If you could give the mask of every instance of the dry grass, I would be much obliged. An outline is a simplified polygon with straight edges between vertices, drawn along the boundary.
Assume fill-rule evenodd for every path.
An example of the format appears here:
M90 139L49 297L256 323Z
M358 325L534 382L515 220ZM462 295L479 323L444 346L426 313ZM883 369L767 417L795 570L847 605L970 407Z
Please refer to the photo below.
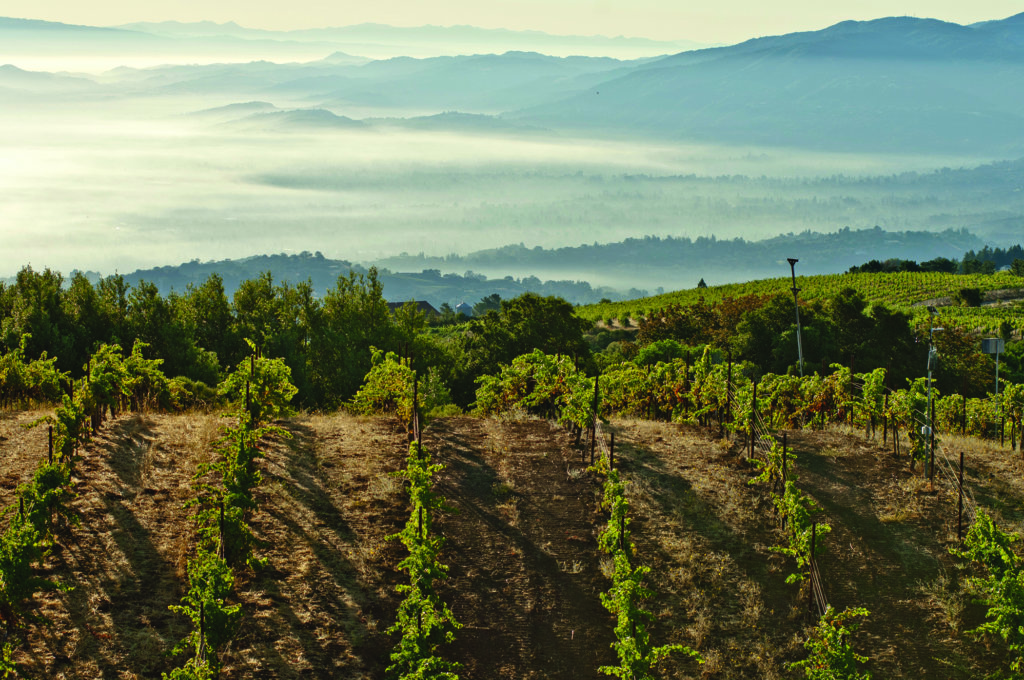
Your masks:
M925 478L916 476L910 477L893 476L886 484L883 504L880 509L879 517L880 521L888 523L895 522L904 522L920 518L925 510L924 500L926 496L928 483Z
M491 420L462 417L438 420L426 431L426 443L446 467L437 485L457 512L439 518L451 575L443 591L464 624L451 653L468 664L464 678L569 678L608 660L612 622L597 598L608 586L612 562L597 551L596 536L606 519L599 509L600 486L565 433L533 418ZM402 482L390 474L402 466L408 448L404 433L390 421L340 415L305 415L284 423L292 438L267 444L259 511L252 519L269 569L240 574L235 592L245 614L240 632L225 651L223 678L381 678L393 640L383 632L393 620L401 549L384 538L400 528L408 513ZM658 644L676 642L700 649L706 664L671 658L660 670L663 678L791 678L786 665L802 657L808 620L804 590L783 582L792 565L768 549L784 540L765 488L747 485L752 473L740 446L694 428L664 423L615 420L617 454L632 506L633 536L641 563L651 566L652 639ZM111 423L83 452L76 481L82 526L64 533L46 568L75 590L39 596L37 611L51 618L52 628L32 626L17 659L34 678L157 678L177 661L166 654L188 630L183 620L166 609L183 594L186 562L194 551L194 528L184 504L193 494L192 477L199 463L211 460L223 420L216 414L124 416ZM860 432L790 432L798 457L798 486L817 500L833 529L819 563L827 596L835 606L866 605L873 613L854 641L877 677L981 677L997 668L1001 659L962 634L981 620L947 551L955 537L955 497L942 479L931 492L924 478ZM1004 527L1024 531L1024 465L1019 454L982 442L946 437L943 448L967 453L966 483ZM0 414L0 493L7 503L45 453L45 428L25 429L44 412Z
M920 591L938 611L941 620L953 633L961 633L964 627L964 618L970 596L964 588L960 577L956 569L943 569L934 580L920 584Z

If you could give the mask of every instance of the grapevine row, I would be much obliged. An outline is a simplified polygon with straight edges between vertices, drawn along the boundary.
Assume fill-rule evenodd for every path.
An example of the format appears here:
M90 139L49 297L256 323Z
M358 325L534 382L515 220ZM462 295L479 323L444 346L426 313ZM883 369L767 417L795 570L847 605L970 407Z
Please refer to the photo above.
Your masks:
M611 588L601 595L602 604L616 619L615 634L617 640L611 644L619 659L618 666L603 666L598 669L603 674L629 680L652 680L654 669L660 661L675 652L687 654L702 664L704 660L695 650L680 644L653 646L646 625L655 618L651 612L643 608L641 603L655 594L642 584L651 568L635 563L636 548L631 539L628 499L617 469L612 468L609 460L604 488L603 506L609 513L608 523L599 536L599 547L612 557L614 566Z
M447 577L448 567L439 561L439 554L445 540L432 532L435 513L446 508L443 499L433 491L433 475L443 469L442 465L432 463L429 451L415 440L410 446L406 467L395 474L407 482L411 508L410 516L401 532L390 536L387 540L399 540L410 554L398 566L410 576L408 584L399 585L396 590L406 596L399 606L395 623L388 629L388 633L401 635L399 641L391 655L392 664L387 668L387 677L402 680L426 678L457 680L458 664L448 661L437 655L437 646L454 640L454 631L461 627L448 605L442 601L435 587L435 582Z
M256 569L265 566L265 559L256 558L252 550L258 545L248 520L259 508L254 492L263 479L256 462L263 457L262 444L270 438L290 436L284 429L269 424L290 412L288 404L297 391L290 379L290 370L281 359L260 358L253 345L253 355L237 367L220 386L221 393L235 404L235 411L229 414L237 424L226 426L218 446L218 457L212 462L198 466L194 480L195 498L185 505L193 508L198 537L197 554L187 563L188 589L178 605L172 605L170 609L189 618L193 629L175 648L175 654L191 649L193 654L182 666L163 676L165 680L206 680L217 677L222 666L218 651L235 635L242 616L241 605L230 603L235 577L233 570L244 564Z
M801 289L801 297L806 300L824 299L833 296L845 288L853 288L864 294L869 302L882 302L902 310L925 314L925 308L911 306L923 300L953 298L961 288L977 288L982 291L1010 288L1024 289L1024 279L1007 274L993 275L971 274L965 275L934 272L885 272L865 274L839 274L796 277L796 285ZM750 295L769 296L789 293L793 284L789 278L780 277L754 281L678 291L648 298L614 303L602 303L580 307L579 314L584 318L594 321L607 318L643 318L671 305L689 306L702 299L710 303ZM961 315L971 317L986 313L980 308L965 308L957 311Z
M48 454L34 472L32 480L17 487L18 503L1 514L12 516L0 539L0 617L4 625L4 639L0 661L0 670L5 676L18 674L13 659L13 637L23 622L42 620L28 613L26 605L37 591L65 590L70 587L36 575L55 543L55 522L59 520L68 526L77 524L78 518L70 504L74 497L74 472L79 446L99 430L108 412L113 415L128 407L137 409L148 404L141 396L168 384L159 368L161 360L145 360L141 354L146 344L137 342L130 356L124 358L118 345L102 345L88 360L85 377L76 382L55 368L54 360L43 356L32 362L25 362L24 349L29 337L23 335L18 349L0 357L0 380L4 405L59 401L53 414L32 424L48 424Z

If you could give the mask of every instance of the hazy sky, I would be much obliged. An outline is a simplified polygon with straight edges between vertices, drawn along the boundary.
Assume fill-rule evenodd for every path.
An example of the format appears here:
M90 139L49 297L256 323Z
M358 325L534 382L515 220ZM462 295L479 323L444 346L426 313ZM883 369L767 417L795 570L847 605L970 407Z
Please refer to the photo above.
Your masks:
M285 29L348 25L369 21L397 25L456 24L538 30L562 34L593 34L637 36L668 40L685 39L706 42L736 42L752 37L819 28L847 19L866 19L898 15L929 17L962 23L1004 18L1024 10L1019 0L876 0L862 0L857 3L836 3L817 0L721 0L698 3L675 0L442 0L376 0L369 2L326 0L292 0L286 3L257 0L177 0L173 3L131 0L0 0L0 15L95 25L113 25L136 21L234 21L254 28Z

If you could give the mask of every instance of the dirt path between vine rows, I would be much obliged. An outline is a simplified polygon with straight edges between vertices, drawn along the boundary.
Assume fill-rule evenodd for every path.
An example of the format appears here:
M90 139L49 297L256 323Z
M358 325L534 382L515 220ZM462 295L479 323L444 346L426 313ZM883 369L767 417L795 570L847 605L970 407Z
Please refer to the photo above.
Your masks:
M931 489L920 463L912 474L907 457L895 458L890 447L859 435L834 432L791 431L788 438L798 458L798 487L816 500L822 511L818 519L831 525L831 532L822 539L826 551L818 560L823 592L829 603L838 609L860 606L872 612L857 635L861 649L872 658L866 667L886 677L975 677L981 669L990 673L999 667L997 655L978 655L981 645L961 631L981 623L984 611L960 591L962 578L948 549L956 546L957 495L940 473ZM942 602L963 607L951 620ZM970 486L978 481L968 474L965 481Z
M444 467L436 486L452 508L434 525L447 541L440 558L451 570L439 589L463 626L437 653L460 663L465 680L500 678L599 678L598 666L613 663L613 619L599 601L610 584L608 558L598 552L596 537L607 516L600 508L600 480L586 470L567 433L538 419L500 420L464 416L435 420L424 432L425 444ZM391 419L332 414L299 416L280 423L290 436L266 443L258 511L251 520L266 568L238 571L234 597L245 613L236 637L222 651L222 680L257 678L383 679L395 638L387 633L399 601L401 544L384 538L400 530L409 512L407 493L393 473L404 465L409 444L404 429ZM195 528L185 503L194 496L193 476L200 464L212 460L224 419L215 413L125 414L110 422L82 451L74 483L80 526L61 528L42 574L74 589L37 594L30 611L48 618L51 625L28 624L17 632L16 660L30 678L158 678L185 660L170 653L191 627L183 617L168 610L186 591L188 559L195 553ZM637 561L650 567L652 641L688 645L705 656L704 666L679 653L660 664L658 678L793 678L788 664L806 657L807 603L800 587L784 583L793 561L771 550L784 542L765 487L747 485L753 473L738 442L723 441L716 431L669 423L615 419L606 429L617 434L617 462L627 486ZM872 614L853 642L877 677L972 678L1007 666L998 644L983 645L964 632L982 621L983 610L970 602L948 550L955 539L955 500L943 484L934 493L887 450L854 433L801 431L788 433L798 457L799 487L818 501L833 529L819 563L825 594L835 606L866 606ZM965 475L979 502L1015 531L1024 528L1021 453L971 443ZM0 499L7 508L46 452L46 427L24 428L43 412L0 413Z
M443 555L451 570L443 591L463 627L449 657L463 664L466 678L548 678L569 679L597 677L597 668L616 660L610 648L613 620L601 604L599 593L608 588L608 580L601 574L595 533L604 520L599 510L598 484L586 473L578 451L571 448L568 434L537 419L505 423L463 417L437 423L426 432L425 441L447 469L440 475L437 489L453 508L436 526L447 542Z

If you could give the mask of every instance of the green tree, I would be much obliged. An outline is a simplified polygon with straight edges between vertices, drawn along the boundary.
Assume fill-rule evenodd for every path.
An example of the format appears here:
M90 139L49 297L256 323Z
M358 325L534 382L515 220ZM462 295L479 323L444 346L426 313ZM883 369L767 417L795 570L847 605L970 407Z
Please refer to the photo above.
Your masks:
M197 346L214 353L222 367L235 365L241 360L246 351L244 344L236 332L235 323L230 304L225 293L223 281L219 274L213 273L199 286L188 285L186 292L179 300L177 315L179 319L189 330Z
M382 286L374 267L365 275L350 271L348 275L339 276L335 287L327 291L322 304L322 311L312 324L310 336L309 380L313 401L325 405L336 405L351 398L359 388L371 367L371 347L375 346L385 350L394 350L393 320L382 294Z
M980 307L983 299L983 294L980 288L974 287L965 287L958 290L954 298L963 306L970 307Z
M30 333L31 337L25 350L26 356L39 356L44 352L57 357L60 367L66 371L69 367L59 357L67 354L73 343L73 339L68 333L67 324L61 302L61 289L64 277L48 268L41 272L36 272L29 265L19 271L13 284L6 287L0 305L3 316L0 322L0 337L3 347L9 350L19 346L22 335Z
M651 343L641 348L637 353L635 359L636 364L642 366L652 366L660 362L669 362L675 359L683 359L686 355L686 350L678 341L670 339L666 339Z
M111 330L100 293L81 272L76 272L72 277L69 285L62 297L63 314L68 323L71 339L71 345L66 356L60 357L62 363L77 373L86 362L93 349L100 344L111 341Z
M128 334L134 341L140 340L152 348L152 353L163 360L164 371L170 376L183 376L210 384L216 384L219 376L219 367L215 357L197 347L188 327L180 320L176 310L181 305L179 297L173 293L166 298L161 295L156 285L150 282L140 281L128 295L127 324Z
M735 346L741 356L751 361L765 371L784 373L786 366L793 365L797 362L795 335L795 315L791 296L779 294L767 302L763 307L745 312L738 324ZM788 331L793 331L793 341L786 352L780 351L780 341ZM776 367L777 357L787 357L781 370ZM806 323L809 316L806 309L801 309L802 320ZM805 353L814 345L805 341L803 346Z
M589 366L591 362L590 350L583 336L584 329L590 326L589 322L576 317L572 305L558 297L543 297L533 293L525 293L513 299L502 301L500 310L470 321L462 338L465 355L465 364L452 381L453 397L456 403L464 406L472 400L475 391L473 382L477 376L497 373L500 364L509 364L517 357L538 350L545 353L566 355L582 366Z
M482 316L491 311L498 311L501 306L501 298L499 294L495 293L483 298L473 306L473 314L478 317Z
M867 344L871 338L872 319L866 315L867 301L864 294L852 288L848 287L841 290L827 302L828 318L834 328L837 357L824 357L849 366L866 353Z
M278 325L277 301L271 274L268 270L255 279L242 281L234 293L232 305L236 321L236 331L240 337L249 338L262 350L266 350L270 340L276 332ZM273 356L269 349L266 353Z
M108 328L109 337L108 344L120 344L129 342L134 339L130 335L128 328L128 295L130 288L122 275L112 275L99 281L97 288L103 309L104 321Z

